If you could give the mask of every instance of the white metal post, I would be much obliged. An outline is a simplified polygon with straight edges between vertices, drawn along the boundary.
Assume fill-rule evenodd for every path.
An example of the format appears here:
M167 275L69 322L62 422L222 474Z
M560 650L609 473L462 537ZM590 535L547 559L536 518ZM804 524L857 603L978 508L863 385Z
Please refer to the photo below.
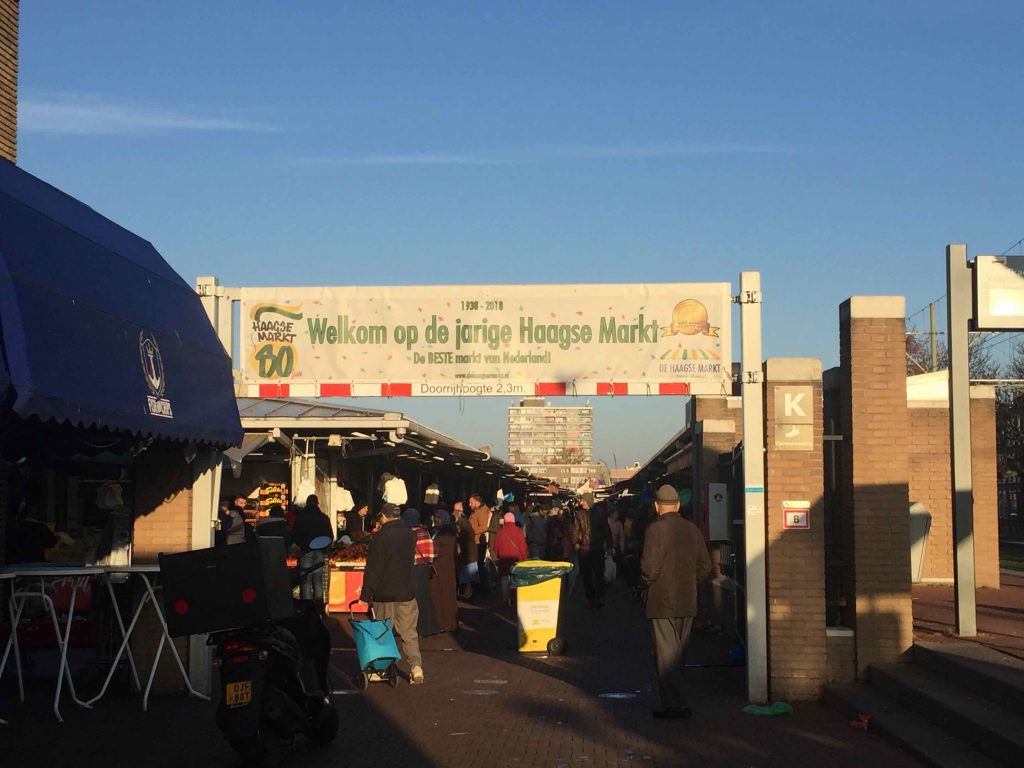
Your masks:
M970 388L968 327L973 317L973 290L971 269L967 262L966 244L951 244L946 247L947 263L947 326L950 357L949 378L949 402L954 548L954 588L957 635L971 637L977 636L973 520L973 488L971 458Z
M744 506L748 698L752 702L763 703L768 701L768 675L765 496L764 489L764 416L763 407L760 273L743 271L740 275L740 290L737 300L740 305L741 333L741 374Z

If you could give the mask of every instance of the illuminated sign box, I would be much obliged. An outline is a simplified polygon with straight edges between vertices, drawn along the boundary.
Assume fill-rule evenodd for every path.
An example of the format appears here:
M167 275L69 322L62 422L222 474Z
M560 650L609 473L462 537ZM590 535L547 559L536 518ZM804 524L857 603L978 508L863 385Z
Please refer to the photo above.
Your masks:
M1024 256L979 256L975 258L974 275L974 329L981 331L999 331L1024 330Z

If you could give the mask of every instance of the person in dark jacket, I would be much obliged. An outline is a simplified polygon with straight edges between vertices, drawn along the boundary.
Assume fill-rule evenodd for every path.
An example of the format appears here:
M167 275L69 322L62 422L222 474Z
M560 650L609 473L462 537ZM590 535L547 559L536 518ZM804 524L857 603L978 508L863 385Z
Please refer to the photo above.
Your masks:
M260 518L256 525L255 532L258 537L280 537L284 543L284 548L286 552L292 547L293 543L292 531L288 527L283 507L279 504L274 504L269 508L268 516Z
M672 486L665 484L659 488L653 503L658 517L646 529L641 564L642 578L647 590L646 615L650 620L661 708L653 713L656 718L689 718L692 714L686 698L683 682L684 658L694 618L697 614L697 585L710 573L711 561L703 535L694 524L680 516L678 494Z
M246 539L246 524L239 509L230 499L224 499L219 506L218 517L220 527L215 536L215 546L223 546L244 543Z
M571 562L573 551L573 532L571 524L565 512L557 504L552 503L547 516L545 558L550 561L562 561Z
M321 550L312 550L310 546L313 540L323 536L333 540L333 531L330 520L320 509L317 496L312 494L307 497L305 506L296 511L295 523L292 529L292 539L301 551L298 563L300 569L307 570L325 561L325 553ZM309 574L301 583L300 594L303 599L312 599L319 608L325 604L325 589L326 573L323 568Z
M525 538L528 546L530 559L544 559L547 532L547 521L544 510L538 505L534 505L526 516L525 527Z
M435 530L433 537L436 555L434 563L435 576L431 581L432 595L437 614L441 632L455 632L458 628L458 608L456 599L457 589L457 532L448 512L443 506L438 506L434 513Z
M580 543L580 566L588 607L601 608L604 604L604 593L605 589L604 570L605 553L610 549L611 534L604 505L595 505L595 496L591 493L585 493L580 500L580 508L578 512L578 521L586 520L587 540Z
M416 533L399 522L401 511L397 505L384 503L380 515L381 528L371 537L360 598L370 606L375 620L391 619L394 630L401 643L401 650L410 665L410 683L421 684L424 678L417 633L418 609L415 597L414 564L416 548Z

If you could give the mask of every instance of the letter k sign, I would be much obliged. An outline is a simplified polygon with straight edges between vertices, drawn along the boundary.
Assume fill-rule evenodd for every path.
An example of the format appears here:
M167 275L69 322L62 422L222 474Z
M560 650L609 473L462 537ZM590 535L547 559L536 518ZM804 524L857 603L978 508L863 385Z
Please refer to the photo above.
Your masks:
M814 395L812 386L776 385L774 393L774 410L776 424L795 425L809 425L814 423Z
M806 413L800 405L806 394L802 392L798 393L784 392L784 414L788 417L806 417Z

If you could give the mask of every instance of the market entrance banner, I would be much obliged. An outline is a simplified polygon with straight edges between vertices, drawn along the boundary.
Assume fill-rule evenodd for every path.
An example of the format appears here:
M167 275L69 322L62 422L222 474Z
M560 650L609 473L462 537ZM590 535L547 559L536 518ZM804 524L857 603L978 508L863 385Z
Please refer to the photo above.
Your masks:
M730 283L678 284L241 288L243 374L246 394L264 396L481 396L719 394L731 391Z

